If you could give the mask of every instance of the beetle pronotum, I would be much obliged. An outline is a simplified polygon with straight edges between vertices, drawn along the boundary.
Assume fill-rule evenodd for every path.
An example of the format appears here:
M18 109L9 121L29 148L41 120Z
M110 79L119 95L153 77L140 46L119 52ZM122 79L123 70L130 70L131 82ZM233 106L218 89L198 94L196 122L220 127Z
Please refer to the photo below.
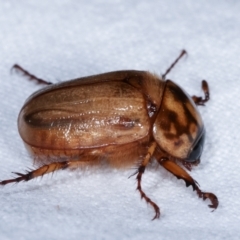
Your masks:
M183 167L191 171L191 166L199 163L204 143L205 133L204 124L195 105L202 105L209 100L209 91L207 82L203 79L202 88L205 94L205 98L195 96L191 97L171 80L165 80L166 76L178 61L187 52L183 50L179 56L167 70L165 74L161 77L145 71L126 70L106 73L77 79L56 84L49 83L32 75L18 65L12 67L32 79L43 84L50 85L32 94L26 101L19 114L18 121L19 132L28 150L40 166L35 170L29 171L24 174L15 172L18 177L0 182L0 186L13 182L28 181L32 179L61 169L76 168L87 166L100 166L107 163L111 167L117 168L129 166L137 166L137 189L142 197L155 209L154 219L160 217L160 208L143 191L141 185L141 179L147 165L155 160L163 167L178 178L184 180L187 186L191 185L200 198L211 200L210 208L216 209L218 205L218 199L213 193L202 192L197 183L187 172ZM177 164L181 163L182 167Z

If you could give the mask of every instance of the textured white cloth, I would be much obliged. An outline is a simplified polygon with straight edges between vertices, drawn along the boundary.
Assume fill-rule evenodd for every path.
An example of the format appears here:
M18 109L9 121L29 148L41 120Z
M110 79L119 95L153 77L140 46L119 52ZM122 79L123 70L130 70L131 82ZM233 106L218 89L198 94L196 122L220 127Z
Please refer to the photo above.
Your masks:
M110 71L126 69L148 70L161 74L172 62L183 48L190 54L177 65L168 77L179 84L191 95L201 95L201 80L206 79L210 84L211 100L200 111L205 123L207 134L206 142L201 164L190 173L201 185L201 190L213 192L218 196L220 203L219 208L213 213L191 188L186 188L184 182L178 180L163 169L147 170L143 177L143 189L161 208L161 220L150 221L154 214L153 209L141 200L136 188L136 179L127 177L135 170L117 171L72 172L64 171L28 182L10 185L0 188L0 239L148 239L240 239L240 158L239 154L240 134L239 118L240 114L239 88L240 84L240 28L239 1L208 0L196 1L185 0L161 1L88 1L66 0L38 1L23 0L21 1L0 1L0 134L0 180L12 177L11 171L22 172L32 165L17 130L17 116L26 98L40 87L15 74L10 74L10 69L14 63L18 63L38 77L54 82Z

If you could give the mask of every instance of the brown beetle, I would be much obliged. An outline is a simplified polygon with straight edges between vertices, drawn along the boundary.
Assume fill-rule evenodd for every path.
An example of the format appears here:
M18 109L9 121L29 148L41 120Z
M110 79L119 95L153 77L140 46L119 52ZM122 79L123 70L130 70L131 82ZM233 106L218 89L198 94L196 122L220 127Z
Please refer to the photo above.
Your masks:
M192 165L199 163L204 143L205 133L204 124L195 105L202 105L209 100L209 92L207 82L202 80L202 87L205 94L205 98L195 96L191 97L171 80L165 80L166 76L178 61L186 53L184 49L180 55L161 78L154 74L144 71L117 71L86 77L51 85L32 94L26 101L20 112L18 119L19 132L27 148L39 165L38 169L23 174L16 172L18 177L0 182L0 186L15 182L26 181L61 169L76 168L87 166L98 166L105 164L115 168L130 166L137 166L137 189L146 202L153 206L155 213L154 219L160 216L159 208L144 192L141 187L141 179L147 165L154 160L178 178L184 180L187 186L191 185L201 199L210 199L211 203L210 207L216 209L218 205L218 199L213 193L203 192L199 189L197 182L181 167L176 163L179 162L190 171ZM14 68L30 78L44 84L52 84L30 74L19 66L15 64Z

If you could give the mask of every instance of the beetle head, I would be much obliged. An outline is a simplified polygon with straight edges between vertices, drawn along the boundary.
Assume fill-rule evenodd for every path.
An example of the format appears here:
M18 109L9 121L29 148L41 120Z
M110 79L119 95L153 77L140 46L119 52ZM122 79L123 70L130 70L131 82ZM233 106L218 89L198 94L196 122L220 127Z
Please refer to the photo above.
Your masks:
M203 122L194 102L191 97L178 86L170 80L167 80L160 108L153 127L153 135L160 148L169 154L173 157L189 162L194 162L200 158L203 148L205 136L205 132Z

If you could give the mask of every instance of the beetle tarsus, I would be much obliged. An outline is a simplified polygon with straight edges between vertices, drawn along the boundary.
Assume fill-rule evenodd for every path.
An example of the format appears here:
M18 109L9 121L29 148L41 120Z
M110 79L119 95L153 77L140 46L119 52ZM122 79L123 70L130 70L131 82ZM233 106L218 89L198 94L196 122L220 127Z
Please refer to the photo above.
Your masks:
M19 177L11 179L1 181L0 184L1 185L5 185L11 183L15 183L13 182L17 183L23 181L28 181L32 179L33 178L33 174L34 170L33 172L28 172L25 174L20 173L16 172L12 172L15 174L18 176L19 176Z
M219 202L218 203L218 198L212 193L206 192L202 192L198 187L196 190L199 197L203 199L204 200L209 199L211 202L211 204L207 205L210 207L208 208L213 208L213 212L218 206Z
M141 181L142 175L144 171L143 172L139 171L137 177L138 184L137 189L140 193L141 199L145 199L145 201L151 205L154 209L155 211L155 215L152 220L154 220L160 217L160 210L157 204L152 201L144 192L141 187Z
M208 100L209 102L210 96L209 88L208 84L206 80L203 80L202 83L202 89L205 95L205 98L194 96L196 95L192 96L192 98L196 105L203 106L205 106L205 104Z
M136 176L137 182L137 189L140 193L141 199L145 199L145 201L151 205L154 209L155 211L155 215L152 220L156 220L155 219L160 217L160 210L156 203L155 203L146 195L142 189L141 184L141 182L142 176L145 171L145 169L149 162L155 150L157 145L156 142L152 142L149 147L148 150L148 152L145 157L138 169L137 174L137 178Z
M152 220L152 221L155 220L155 219L160 217L160 210L157 204L152 201L146 194L147 193L143 192L141 184L142 176L145 170L145 166L141 165L136 172L134 172L131 176L130 174L129 178L137 174L137 177L136 178L138 182L137 189L140 193L141 199L143 199L144 198L146 202L150 204L154 209L155 211L155 215Z
M12 172L15 174L20 177L7 180L4 180L0 182L0 185L5 185L11 183L24 181L28 181L34 178L39 177L52 172L52 173L58 170L63 170L69 167L69 166L73 166L77 164L77 161L66 161L62 162L56 162L46 165L43 166L37 169L30 171L26 171L26 174L24 174L17 172Z
M187 54L186 50L182 50L179 56L178 57L170 66L162 76L163 79L165 79L167 74L172 70L177 63L183 56Z
M14 69L17 73L21 73L24 77L25 75L29 80L33 80L35 81L39 84L50 85L53 83L49 82L48 82L35 76L36 75L33 75L19 65L17 64L15 64L11 69L11 73Z

